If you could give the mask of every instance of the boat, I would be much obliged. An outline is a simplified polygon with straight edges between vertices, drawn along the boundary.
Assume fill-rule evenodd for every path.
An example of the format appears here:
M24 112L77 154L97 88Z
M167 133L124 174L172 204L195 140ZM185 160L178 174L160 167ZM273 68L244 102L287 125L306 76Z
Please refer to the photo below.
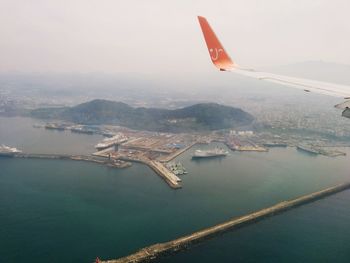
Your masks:
M308 153L308 154L317 155L320 153L318 150L313 148L313 147L305 145L299 145L298 144L297 149L300 151Z
M273 142L269 142L262 144L266 147L285 147L289 146L285 143Z
M75 133L79 133L92 135L94 132L94 130L78 126L79 127L73 127L71 128L71 132Z
M127 137L123 134L121 133L119 133L110 138L106 138L102 141L99 143L95 145L95 148L100 151L108 148L113 146L114 145L122 143L127 141Z
M46 128L44 129L53 130L63 131L65 130L65 126L63 125L61 125L53 123L49 123L44 126Z
M114 134L116 133L110 132L102 132L102 135L106 137L110 138L116 135Z
M181 175L186 174L188 173L184 166L179 162L176 163L174 162L167 164L167 168L176 175Z
M229 155L227 154L229 153L225 150L221 148L214 148L216 149L204 150L196 150L193 155L192 158L204 158L217 157L221 157Z
M17 154L23 152L19 150L18 149L13 147L14 148L5 145L1 145L0 148L0 156L7 157L12 157Z

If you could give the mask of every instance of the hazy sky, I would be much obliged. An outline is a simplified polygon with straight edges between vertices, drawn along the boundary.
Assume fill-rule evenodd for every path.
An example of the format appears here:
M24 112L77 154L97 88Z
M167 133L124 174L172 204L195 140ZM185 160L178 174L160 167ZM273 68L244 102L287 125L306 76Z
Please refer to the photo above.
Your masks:
M0 71L80 72L133 72L157 74L167 74L173 72L177 74L207 72L215 70L211 65L196 16L201 15L206 16L232 58L239 64L246 66L260 66L284 64L309 60L322 60L350 64L350 0L230 0L226 1L212 0L199 1L181 0L168 1L164 0L143 1L127 0L0 0Z

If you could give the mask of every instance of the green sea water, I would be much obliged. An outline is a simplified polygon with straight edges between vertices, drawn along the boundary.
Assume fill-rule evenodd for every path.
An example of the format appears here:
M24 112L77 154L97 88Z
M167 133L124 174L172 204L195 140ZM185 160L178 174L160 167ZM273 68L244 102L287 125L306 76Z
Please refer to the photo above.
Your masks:
M190 173L183 176L183 189L173 191L149 168L135 163L131 168L120 170L84 162L48 160L32 160L0 158L0 262L92 262L97 256L106 259L121 257L150 244L167 241L240 215L304 194L308 193L342 182L350 180L349 157L332 158L321 156L312 156L299 152L293 148L276 148L267 153L232 153L227 158L195 161L191 160L191 154L197 148L205 148L211 146L197 146L178 158ZM350 195L348 191L337 195L220 236L173 256L161 259L160 262L349 262ZM101 137L48 131L32 128L33 120L20 118L0 118L0 143L12 145L29 151L64 152L74 153L89 152Z

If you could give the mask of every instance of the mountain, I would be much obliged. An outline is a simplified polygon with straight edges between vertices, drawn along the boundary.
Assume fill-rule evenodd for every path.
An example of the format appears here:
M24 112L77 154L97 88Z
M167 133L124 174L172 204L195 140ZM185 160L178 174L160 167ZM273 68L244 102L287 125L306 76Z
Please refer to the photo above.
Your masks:
M34 110L30 113L32 117L47 119L59 119L76 123L93 125L106 124L110 124L123 126L134 129L156 131L183 132L190 131L214 130L237 127L250 124L254 119L252 115L240 109L213 103L202 103L179 109L172 110L153 108L134 108L124 103L105 100L94 100L73 107L53 108L42 108Z

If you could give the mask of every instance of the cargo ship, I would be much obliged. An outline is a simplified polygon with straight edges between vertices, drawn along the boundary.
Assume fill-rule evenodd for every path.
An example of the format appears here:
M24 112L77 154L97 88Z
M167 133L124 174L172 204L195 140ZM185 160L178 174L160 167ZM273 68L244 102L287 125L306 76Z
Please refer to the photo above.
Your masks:
M94 130L90 129L80 126L76 126L71 128L71 132L75 133L79 133L92 135L94 132Z
M193 159L202 158L219 157L227 156L228 154L229 153L225 150L220 148L214 148L216 149L204 150L196 150L193 155L192 157Z
M66 127L64 125L60 125L55 123L49 123L44 126L46 128L44 129L53 130L64 131Z
M17 154L23 152L17 149L18 148L13 148L5 145L1 145L0 148L0 158L1 156L4 157L12 157Z
M289 146L285 143L273 142L269 142L262 144L266 147L285 147Z
M113 145L122 143L127 141L127 137L123 134L121 133L119 133L113 136L114 137L104 139L104 140L96 145L95 146L96 149L100 151L108 148L113 146Z
M303 145L298 145L297 148L299 151L305 152L312 155L318 155L320 152L316 149L312 148L311 146Z

